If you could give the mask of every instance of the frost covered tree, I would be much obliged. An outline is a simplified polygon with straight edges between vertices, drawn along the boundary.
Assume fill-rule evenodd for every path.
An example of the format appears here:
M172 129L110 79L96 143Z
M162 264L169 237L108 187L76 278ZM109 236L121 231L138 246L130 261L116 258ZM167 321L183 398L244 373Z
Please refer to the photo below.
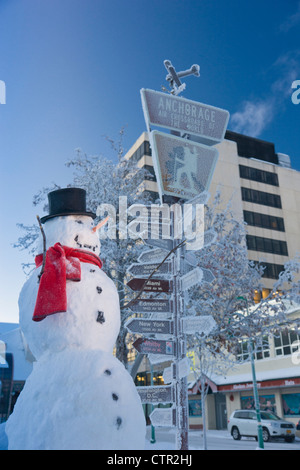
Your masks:
M200 390L202 405L203 422L205 427L205 400L208 389L207 381L218 375L224 375L242 360L249 360L249 354L240 354L251 344L251 352L261 352L266 340L291 324L291 320L288 315L291 300L299 302L299 282L300 264L299 260L294 260L287 263L284 270L268 296L256 305L254 301L254 293L262 289L263 263L254 263L248 260L248 256L246 244L246 225L234 216L230 201L223 211L220 207L222 200L221 194L218 190L211 204L206 207L205 228L216 233L215 240L195 253L194 265L207 269L213 274L214 278L212 282L202 282L198 285L191 288L186 295L186 314L196 316L201 315L212 316L215 322L215 328L209 335L205 336L200 332L188 336L187 346L196 356L194 370L201 385ZM206 448L205 429L204 430L204 448Z

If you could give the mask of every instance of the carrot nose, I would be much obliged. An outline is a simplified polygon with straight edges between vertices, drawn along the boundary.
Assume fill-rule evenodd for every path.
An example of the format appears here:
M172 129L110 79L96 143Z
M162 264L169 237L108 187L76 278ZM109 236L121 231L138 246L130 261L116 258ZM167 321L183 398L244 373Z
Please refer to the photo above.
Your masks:
M106 217L106 218L97 224L98 225L92 228L92 232L94 233L98 230L103 226L105 225L109 218L109 216Z

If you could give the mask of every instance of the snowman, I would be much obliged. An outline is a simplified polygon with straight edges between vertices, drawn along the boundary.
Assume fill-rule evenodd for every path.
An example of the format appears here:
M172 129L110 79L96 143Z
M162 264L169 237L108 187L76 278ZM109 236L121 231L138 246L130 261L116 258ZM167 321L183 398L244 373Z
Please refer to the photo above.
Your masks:
M120 328L120 314L118 293L113 282L102 270L102 263L98 255L100 251L100 242L93 220L96 216L86 210L86 192L81 188L66 188L49 193L49 215L42 218L44 236L36 258L36 268L23 287L19 299L20 325L30 348L36 359L33 369L6 425L9 449L61 450L144 449L145 437L145 420L141 402L131 377L123 365L111 354Z

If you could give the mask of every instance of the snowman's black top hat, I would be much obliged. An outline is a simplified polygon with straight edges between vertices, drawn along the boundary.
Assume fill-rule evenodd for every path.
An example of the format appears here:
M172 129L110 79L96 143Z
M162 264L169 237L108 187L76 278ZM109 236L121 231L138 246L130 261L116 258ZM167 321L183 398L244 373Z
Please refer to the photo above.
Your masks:
M45 216L41 218L41 222L44 223L48 220L52 218L60 216L75 215L85 215L94 218L96 217L96 214L86 211L86 190L79 188L65 188L50 192L48 195L49 207L49 215Z

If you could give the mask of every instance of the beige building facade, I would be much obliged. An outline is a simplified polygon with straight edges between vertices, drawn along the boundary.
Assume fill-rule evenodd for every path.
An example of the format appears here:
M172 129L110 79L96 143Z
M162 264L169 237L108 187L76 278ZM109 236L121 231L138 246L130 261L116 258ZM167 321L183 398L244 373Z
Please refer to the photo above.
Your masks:
M300 253L300 173L291 167L290 159L286 154L275 153L275 144L228 131L223 142L217 145L219 156L210 187L209 192L213 196L218 187L221 191L224 207L231 198L235 215L247 223L247 244L249 260L262 261L266 267L263 279L264 289L257 293L256 302L266 296L287 261ZM272 410L281 416L295 422L300 421L300 361L297 356L299 337L291 327L278 338L269 338L266 347L256 355L255 362L260 399L262 409ZM250 363L246 362L225 377L209 377L210 391L206 403L208 428L213 429L221 429L226 427L228 416L236 409L253 407L253 397L252 380ZM146 191L152 196L153 202L158 201L158 191L152 161L151 150L147 133L143 133L127 153L125 157L134 159L140 168L146 168L150 173L138 191ZM190 427L198 427L202 425L200 398L197 385L191 375L189 393ZM155 375L157 383L162 383L162 373L157 365ZM290 311L291 319L300 315L299 309L295 308ZM145 369L139 369L138 379L147 375Z

